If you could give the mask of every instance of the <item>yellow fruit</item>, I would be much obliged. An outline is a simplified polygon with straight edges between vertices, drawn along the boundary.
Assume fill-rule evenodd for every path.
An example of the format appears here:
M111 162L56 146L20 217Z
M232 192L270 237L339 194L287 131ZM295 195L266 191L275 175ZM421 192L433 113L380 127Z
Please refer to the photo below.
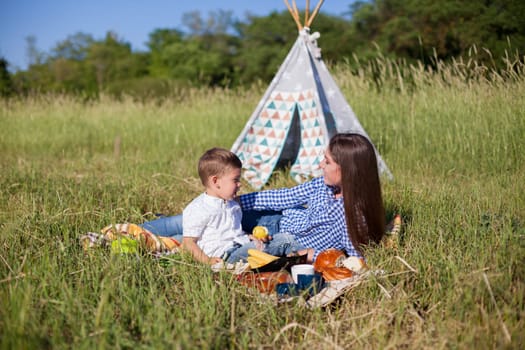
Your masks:
M252 235L256 238L259 239L263 239L267 237L268 235L268 230L266 227L262 226L255 226L252 231Z

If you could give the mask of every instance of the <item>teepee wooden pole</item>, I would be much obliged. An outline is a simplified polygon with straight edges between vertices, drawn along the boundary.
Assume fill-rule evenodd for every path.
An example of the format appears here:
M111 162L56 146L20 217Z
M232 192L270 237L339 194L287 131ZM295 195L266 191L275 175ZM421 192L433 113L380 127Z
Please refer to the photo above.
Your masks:
M292 0L292 6L295 13L298 19L300 20L298 6L297 8L296 0Z
M309 16L310 1L306 0L305 15L304 22L304 24L306 27L308 22Z
M294 12L294 11L290 5L289 1L288 0L284 0L285 3L297 26L299 31L301 31L303 27L301 23L300 22L299 16L297 12Z
M311 25L319 10L324 1L325 0L320 0L318 4L316 6L313 12L306 25L309 29Z

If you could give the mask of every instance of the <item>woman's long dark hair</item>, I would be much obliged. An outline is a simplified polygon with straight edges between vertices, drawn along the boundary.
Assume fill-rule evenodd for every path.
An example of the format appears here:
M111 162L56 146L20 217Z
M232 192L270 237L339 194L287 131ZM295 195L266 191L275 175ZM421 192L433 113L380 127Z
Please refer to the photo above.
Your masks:
M367 245L371 242L379 243L385 232L385 212L382 197L376 157L374 148L367 138L358 134L342 133L332 136L329 145L329 151L333 159L341 167L341 181L347 227L350 239L355 249L362 253L362 246Z

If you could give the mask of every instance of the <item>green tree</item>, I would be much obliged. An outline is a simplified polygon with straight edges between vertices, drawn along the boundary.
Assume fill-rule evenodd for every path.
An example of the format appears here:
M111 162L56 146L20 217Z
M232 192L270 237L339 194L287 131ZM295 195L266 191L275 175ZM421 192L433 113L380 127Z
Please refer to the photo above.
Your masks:
M189 36L202 36L212 34L212 35L221 34L226 34L229 30L233 28L235 21L234 22L232 11L217 10L219 11L210 11L207 18L203 18L200 11L193 11L184 14L182 20L183 25L188 29Z
M27 48L26 49L29 61L29 65L26 71L17 71L13 76L13 82L16 91L20 93L39 92L47 92L53 84L53 76L46 63L47 55L38 49L36 44L37 40L35 36L28 36L26 39Z
M321 37L317 40L319 46L322 50L323 59L327 62L335 62L343 60L352 54L353 50L351 32L351 22L343 18L325 15L321 12L315 17L310 30L313 32L319 31Z
M183 16L183 22L188 29L187 34L177 30L159 29L151 33L148 45L151 51L151 62L150 71L153 76L163 78L200 85L225 86L230 84L233 68L232 63L238 47L238 38L228 32L232 30L233 24L231 12L220 11L211 13L205 20L198 11L188 13Z
M418 59L429 62L434 55L441 59L447 59L467 54L468 50L474 45L478 46L481 60L491 61L488 51L495 57L502 57L509 48L508 43L517 45L522 55L525 49L521 45L525 41L525 2L514 0L443 0L438 2L431 0L377 0L354 3L351 8L354 44L356 52L365 57L376 49L370 43L376 43L384 53L410 59Z
M201 85L224 85L228 84L228 77L231 70L231 59L228 53L228 38L218 35L189 38L181 42L173 43L169 45L161 52L156 61L166 76L171 79L190 82Z
M37 39L35 36L31 35L31 36L26 37L26 46L27 44L26 50L29 61L29 65L39 65L43 63L45 59L45 55L42 51L38 49L37 44Z
M170 78L170 59L163 54L164 50L171 45L176 44L181 44L183 41L183 34L181 31L174 29L155 29L149 36L149 41L146 43L150 51L151 61L149 68L149 72L151 76L159 78Z
M140 77L147 74L147 65L144 65L144 57L140 56L133 56L130 44L118 38L116 33L108 32L105 39L101 41L95 42L89 47L86 57L86 62L90 70L95 73L95 78L99 91L103 90L108 86L110 82Z
M263 17L250 16L246 22L239 23L237 27L241 41L240 50L236 60L236 73L240 82L247 83L259 80L270 81L276 72L298 36L298 29L289 12L284 11L279 13L275 12ZM320 13L314 19L310 29L312 33L318 31L321 35L318 44L322 49L322 53L324 61L338 61L351 54L352 50L350 44L351 24L342 18L330 16ZM303 13L300 18L305 18Z
M4 97L9 96L14 93L14 88L11 76L8 70L8 62L2 57L0 57L0 96Z
M249 16L247 22L242 22L238 23L237 28L241 42L239 52L235 60L236 75L241 83L250 83L258 80L269 81L273 77L297 37L297 27L288 12L274 12L267 16L263 17L253 16Z
M52 49L52 53L48 62L49 68L54 78L54 83L50 88L55 91L79 92L96 93L97 87L95 76L88 66L86 62L90 48L96 42L91 35L80 32L70 36L60 42Z
M86 59L89 47L95 43L94 39L91 35L81 32L77 32L76 34L68 36L65 40L58 42L52 50L52 57L57 58L69 59L79 61Z

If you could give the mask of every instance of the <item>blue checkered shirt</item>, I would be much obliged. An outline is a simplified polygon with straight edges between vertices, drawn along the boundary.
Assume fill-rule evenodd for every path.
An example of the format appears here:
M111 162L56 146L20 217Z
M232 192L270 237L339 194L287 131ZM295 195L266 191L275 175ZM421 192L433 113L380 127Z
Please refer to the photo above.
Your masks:
M323 176L291 188L276 189L250 193L240 196L242 210L267 210L282 211L282 217L280 221L280 232L292 234L300 244L315 249L314 259L321 252L327 249L332 248L343 250L350 256L360 256L352 244L348 236L345 218L343 198L335 198L334 188L325 184Z

